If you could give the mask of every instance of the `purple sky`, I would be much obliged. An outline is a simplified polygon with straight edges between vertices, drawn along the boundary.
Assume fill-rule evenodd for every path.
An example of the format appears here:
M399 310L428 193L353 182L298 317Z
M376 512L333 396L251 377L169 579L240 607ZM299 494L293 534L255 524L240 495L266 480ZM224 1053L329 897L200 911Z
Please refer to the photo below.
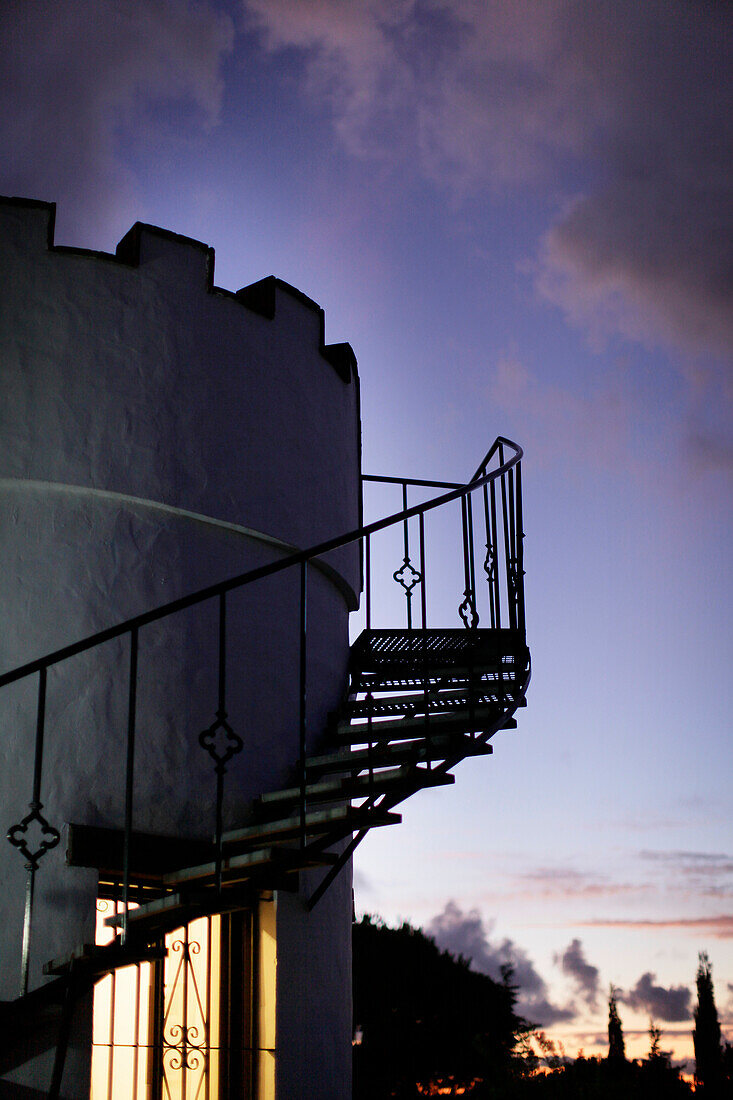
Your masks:
M272 272L301 288L326 309L327 339L352 342L362 377L364 465L371 472L454 479L468 477L496 433L508 434L525 446L526 606L535 673L520 730L497 739L494 757L462 765L454 788L424 793L407 806L401 828L374 832L357 859L357 906L388 918L410 918L493 974L502 961L514 960L527 1012L588 1051L604 1026L608 982L620 987L626 1033L645 1030L650 1012L665 1031L663 1044L686 1054L697 952L706 947L713 962L718 1003L733 1039L733 750L730 739L731 348L733 341L731 8L714 2L523 0L257 0L221 3L91 0L6 2L0 8L0 190L58 202L57 243L111 250L134 221L143 219L215 246L217 284L233 290Z

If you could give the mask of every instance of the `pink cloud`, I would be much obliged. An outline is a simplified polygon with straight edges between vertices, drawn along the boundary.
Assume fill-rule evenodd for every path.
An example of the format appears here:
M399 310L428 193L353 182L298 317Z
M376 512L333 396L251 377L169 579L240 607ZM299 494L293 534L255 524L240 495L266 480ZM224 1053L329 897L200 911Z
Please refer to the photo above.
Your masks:
M634 930L648 930L667 929L706 933L717 939L726 939L733 938L733 915L720 915L716 916L693 918L645 919L600 919L580 922L586 927L628 928Z
M536 292L564 312L568 320L598 338L616 334L634 342L671 347L690 381L704 385L709 403L731 405L731 387L724 359L733 351L733 200L730 183L733 160L733 90L726 6L670 0L577 6L572 0L550 0L540 5L522 0L361 0L345 5L336 0L246 0L245 8L271 50L293 45L302 50L308 91L329 106L338 135L353 154L379 159L397 173L416 169L427 179L459 196L487 187L505 193L521 188L537 205L555 204L533 265ZM690 429L691 444L708 465L730 460L730 443L726 432L709 428L703 415ZM703 368L699 357L711 355L714 361Z

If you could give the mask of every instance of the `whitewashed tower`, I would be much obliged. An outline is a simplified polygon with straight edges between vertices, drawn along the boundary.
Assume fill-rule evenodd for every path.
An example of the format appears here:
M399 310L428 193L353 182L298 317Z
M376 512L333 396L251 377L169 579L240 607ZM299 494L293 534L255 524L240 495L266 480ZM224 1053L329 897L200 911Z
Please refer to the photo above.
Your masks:
M111 255L53 246L53 205L13 199L0 203L0 261L3 277L0 331L0 585L0 669L10 668L179 596L360 525L360 422L356 362L349 345L325 345L323 312L312 300L272 276L233 294L213 286L213 251L198 242L137 223ZM38 861L27 986L41 986L43 964L94 940L97 869L68 865L68 824L120 830L124 814L127 649L120 639L48 672L40 797L43 817L62 839ZM216 776L197 735L214 722L217 705L217 624L215 603L139 632L134 830L191 841L211 840ZM312 914L303 909L310 875L301 875L301 893L279 892L277 902L277 1079L279 1096L346 1096L350 1078L350 873L345 870ZM243 748L229 763L223 804L224 826L240 821L252 797L286 783L298 758L297 576L289 574L232 595L227 611L227 713ZM360 590L359 551L354 544L308 576L308 729L315 740L344 690L348 652L347 619ZM4 829L23 820L33 799L34 684L23 682L3 692L0 785ZM17 959L24 916L25 860L17 848L0 845L0 951L4 960ZM88 1017L78 1011L64 1073L64 1095L87 1095ZM48 1079L52 1049L6 1075L30 1085ZM4 1000L17 996L18 970L6 964L0 978Z

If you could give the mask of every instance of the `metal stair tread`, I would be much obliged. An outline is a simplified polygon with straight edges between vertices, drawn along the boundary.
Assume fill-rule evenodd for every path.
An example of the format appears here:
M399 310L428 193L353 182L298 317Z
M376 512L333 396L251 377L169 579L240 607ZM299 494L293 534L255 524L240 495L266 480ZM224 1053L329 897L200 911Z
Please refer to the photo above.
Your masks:
M493 748L490 744L476 740L464 734L458 734L450 736L441 735L431 740L426 739L422 742L413 741L382 745L373 751L368 748L354 749L346 746L336 752L306 759L306 769L313 772L339 770L365 769L379 761L402 760L416 763L431 760L442 760L459 756L464 757L493 754Z
M306 801L317 799L360 797L373 787L390 788L404 784L412 787L416 779L418 784L427 786L438 785L437 778L428 770L403 765L392 769L359 776L348 779L336 779L308 784L306 788ZM280 802L293 802L299 800L301 796L300 786L263 794L258 801L258 805L267 806ZM454 781L451 776L449 782Z
M128 930L133 936L146 926L175 928L199 915L210 915L232 908L236 908L238 903L234 896L238 892L234 889L219 894L213 889L193 889L189 891L175 891L130 910L128 916ZM112 927L121 927L125 921L123 913L105 919L105 925Z
M375 827L401 823L401 814L372 808L368 810L347 806L340 806L334 808L309 811L306 815L306 832L313 834L320 832L339 832L339 837L365 827ZM284 818L260 821L246 826L231 830L223 834L222 841L224 847L261 841L266 837L274 842L278 839L286 839L299 834L301 826L301 816L290 814Z
M292 871L318 866L329 866L336 860L327 853L312 855L306 850L287 848L269 848L263 850L232 855L225 858L222 865L222 886L231 885L235 881L243 881L243 872L262 868L270 865L278 869ZM164 877L164 881L167 886L175 886L208 879L214 882L216 873L216 862L208 862L200 865L172 872Z
M526 647L522 633L510 628L477 628L470 630L459 627L447 628L426 628L407 630L396 628L365 629L352 646L352 661L362 668L392 662L426 660L432 657L442 658L447 663L456 663L450 659L455 655L456 660L466 656L480 654L483 659L500 657L505 654L522 653Z
M362 698L351 698L346 705L345 711L351 718L366 717L370 712L374 715L395 713L405 709L413 709L418 713L424 713L427 706L429 713L450 713L473 706L492 705L498 696L506 696L506 686L498 681L485 681L474 686L462 688L457 691L450 691L431 689L416 692L393 694L386 696L372 695L372 699Z
M374 721L370 723L366 720L358 722L343 721L338 724L336 734L340 739L356 743L387 738L401 739L410 736L426 736L426 726L442 731L456 728L468 732L474 732L492 725L503 717L504 711L498 704L488 707L466 708L465 712L433 715L426 721L426 716L393 718Z
M368 689L359 685L384 683L388 686L395 684L398 690L401 683L406 683L410 686L422 686L426 681L430 683L434 681L442 683L446 686L468 684L478 676L503 676L505 682L518 682L524 669L524 663L484 662L463 666L426 665L422 662L416 661L409 665L405 664L376 669L356 668L351 671L351 685L358 685L357 690L362 691Z
M49 961L43 967L43 974L57 976L68 972L72 964L77 972L81 966L87 974L101 974L138 962L148 961L165 957L165 949L157 947L147 947L123 945L117 940L105 945L83 944L65 955Z

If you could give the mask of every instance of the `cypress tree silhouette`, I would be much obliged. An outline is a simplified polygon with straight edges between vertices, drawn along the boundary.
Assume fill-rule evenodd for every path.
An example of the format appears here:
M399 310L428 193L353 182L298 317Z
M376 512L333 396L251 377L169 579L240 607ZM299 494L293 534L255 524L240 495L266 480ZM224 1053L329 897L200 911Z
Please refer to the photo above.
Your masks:
M621 1021L618 1014L616 990L612 984L609 991L609 1002L608 1037L609 1041L608 1062L615 1065L623 1064L626 1060L624 1036Z
M700 952L696 978L698 1001L694 1013L695 1026L693 1030L693 1036L696 1064L695 1078L697 1086L702 1088L706 1096L716 1096L719 1088L721 1075L721 1030L714 995L712 976L712 967L706 952Z
M662 1030L656 1026L652 1018L650 1018L648 1031L650 1042L649 1061L653 1061L658 1060L663 1057L660 1046L662 1034Z

